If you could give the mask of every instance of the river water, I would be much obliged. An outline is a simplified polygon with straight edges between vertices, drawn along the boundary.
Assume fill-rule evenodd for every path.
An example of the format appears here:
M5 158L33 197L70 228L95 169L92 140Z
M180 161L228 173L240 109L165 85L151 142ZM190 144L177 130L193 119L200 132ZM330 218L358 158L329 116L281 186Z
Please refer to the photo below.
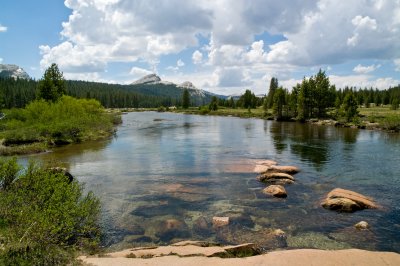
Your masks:
M400 135L391 133L295 123L289 123L229 117L198 116L168 113L145 112L125 114L116 134L113 139L59 147L52 152L20 158L24 160L31 158L55 162L69 168L70 172L98 196L102 203L102 223L104 230L103 245L116 249L125 247L172 243L184 239L190 239L229 243L249 241L262 237L265 230L282 229L286 234L286 240L269 248L315 248L336 249L353 247L373 250L400 251ZM256 160L275 159L279 164L298 166L302 171L296 175L296 184L285 185L289 196L285 199L270 198L260 192L266 185L256 181L256 174L249 170ZM378 210L363 210L351 214L325 210L319 204L324 195L336 187L352 190L374 198L382 208ZM232 223L223 230L210 226L213 216L229 216ZM363 219L370 224L370 230L360 231L352 226Z

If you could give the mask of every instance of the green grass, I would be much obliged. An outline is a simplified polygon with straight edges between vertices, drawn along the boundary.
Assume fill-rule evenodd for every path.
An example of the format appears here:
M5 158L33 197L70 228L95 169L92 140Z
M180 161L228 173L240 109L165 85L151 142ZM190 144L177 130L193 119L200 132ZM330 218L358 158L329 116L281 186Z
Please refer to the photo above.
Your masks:
M229 108L219 107L218 110L214 111L204 111L204 109L194 108L196 107L192 107L188 109L183 109L175 110L175 112L191 114L207 115L228 116L232 116L246 118L265 118L269 117L265 115L265 112L262 107L252 109L234 108Z
M389 105L388 106L384 106L365 108L360 108L358 109L362 118L361 121L365 123L367 122L374 123L378 123L377 127L384 129L384 130L395 131L397 132L400 131L400 110L392 110Z

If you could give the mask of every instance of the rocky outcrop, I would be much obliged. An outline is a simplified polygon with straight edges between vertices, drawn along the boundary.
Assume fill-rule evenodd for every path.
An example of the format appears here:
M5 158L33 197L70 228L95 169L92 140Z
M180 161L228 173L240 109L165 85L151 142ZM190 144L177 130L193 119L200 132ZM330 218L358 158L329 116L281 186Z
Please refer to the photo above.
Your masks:
M227 259L208 256L227 248L217 246L213 247L207 246L198 246L190 245L188 246L179 246L175 247L171 246L152 248L153 249L143 248L129 249L122 251L106 254L102 256L82 256L78 258L83 261L84 264L100 266L111 265L177 265L193 266L196 265L209 265L218 266L229 265L236 266L269 265L290 266L294 265L298 266L319 265L339 265L343 266L358 265L372 265L376 266L385 265L400 265L400 254L392 252L378 252L355 249L337 250L327 250L305 249L290 250L267 252L269 253L243 258L233 258Z
M157 75L153 73L145 76L139 79L132 83L132 85L147 84L156 84L160 82L161 82L161 78Z
M271 195L275 197L281 198L285 198L287 197L287 193L284 187L280 185L271 185L267 187L263 190L263 192L264 194Z
M285 173L273 172L268 171L258 176L257 175L257 180L261 182L277 184L283 185L284 184L290 184L294 183L295 180L293 176L290 175Z
M299 172L301 170L298 167L294 166L284 166L274 165L270 167L270 171L278 172L280 173L295 174Z
M277 161L269 160L264 160L262 161L257 161L253 171L259 174L256 179L262 182L277 184L281 185L294 183L295 179L292 175L297 173L301 170L295 166L290 166L278 165Z
M0 78L4 78L25 79L30 79L29 75L20 67L16 65L8 64L0 64Z
M321 205L327 209L345 212L353 212L358 210L367 209L373 209L378 208L377 204L375 203L373 199L353 191L337 188L327 194L326 198L322 201Z

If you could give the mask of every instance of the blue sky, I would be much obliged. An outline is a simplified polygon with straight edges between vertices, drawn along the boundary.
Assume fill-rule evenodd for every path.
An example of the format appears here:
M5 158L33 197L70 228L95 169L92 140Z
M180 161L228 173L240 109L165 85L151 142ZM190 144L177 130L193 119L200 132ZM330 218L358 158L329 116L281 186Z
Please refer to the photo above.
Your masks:
M17 0L2 0L0 12L0 61L4 64L16 64L24 68L30 76L39 79L47 66L54 62L58 64L66 78L127 84L149 73L156 73L164 80L180 83L190 81L199 88L226 95L242 93L247 88L258 94L266 93L271 77L277 77L281 85L289 89L303 78L315 74L320 68L326 71L332 83L339 87L347 86L388 88L400 84L400 2L390 0L360 0L346 1L324 0L285 0L281 1L263 0L236 0L234 6L230 0L206 0L202 1L164 0L155 1L139 0L70 0L63 1L45 0L26 1Z

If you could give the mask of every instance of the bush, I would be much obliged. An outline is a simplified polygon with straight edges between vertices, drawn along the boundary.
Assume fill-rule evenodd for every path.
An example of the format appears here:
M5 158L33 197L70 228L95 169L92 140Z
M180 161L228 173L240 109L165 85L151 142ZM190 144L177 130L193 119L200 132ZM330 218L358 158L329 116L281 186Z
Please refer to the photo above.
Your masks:
M120 121L119 115L106 113L98 101L91 99L77 99L67 96L62 96L58 101L54 103L41 100L34 101L27 105L25 109L12 109L6 111L6 118L0 121L3 126L4 131L0 137L4 138L4 145L15 145L26 144L43 141L53 144L62 144L75 142L79 142L83 140L100 138L113 132L113 125Z
M391 115L384 118L381 122L382 127L387 130L396 131L400 131L400 117L395 115Z
M3 238L5 249L0 249L0 264L13 265L31 265L32 261L37 261L36 265L65 264L65 261L70 260L76 250L92 250L97 248L100 240L100 229L98 221L100 212L100 201L90 192L83 196L83 186L75 180L71 182L68 177L61 173L56 173L50 169L46 169L31 162L26 170L15 180L16 173L20 168L14 159L7 161L3 161L0 173L0 180L11 179L15 181L7 184L7 189L0 190L0 234ZM10 171L3 169L12 169Z

